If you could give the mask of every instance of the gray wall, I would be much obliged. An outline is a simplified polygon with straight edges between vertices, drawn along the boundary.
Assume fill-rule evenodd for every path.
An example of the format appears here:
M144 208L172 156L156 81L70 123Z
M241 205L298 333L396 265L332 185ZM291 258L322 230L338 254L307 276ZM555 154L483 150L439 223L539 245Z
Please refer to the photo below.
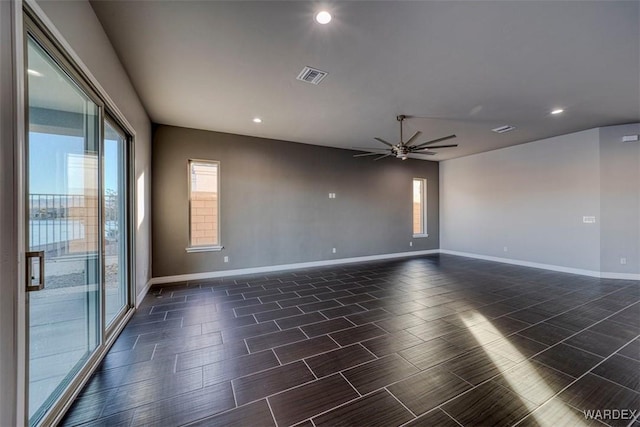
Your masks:
M640 142L632 143L622 143L622 137L626 135L640 135L640 124L629 125L605 127L600 129L601 220L601 270L607 272L632 273L640 273ZM627 265L620 264L620 258L627 258Z
M90 71L136 131L135 152L135 177L138 196L136 211L136 295L142 290L150 278L151 246L151 201L150 197L151 153L151 123L130 81L102 27L88 1L67 1L48 0L38 1L39 5Z
M636 274L640 272L640 144L621 143L622 135L640 134L640 124L594 129L443 162L440 166L441 198L441 249L606 273L623 273ZM582 216L596 216L596 224L583 224ZM619 264L622 257L627 258L627 265Z
M17 267L16 219L14 167L14 138L15 122L13 104L12 18L12 2L0 1L0 73L0 296L0 366L0 380L2 397L0 399L0 425L5 426L18 425L16 414L16 380L17 376L16 337Z
M153 165L153 276L157 277L276 265L439 248L438 163L428 161L388 159L374 161L370 158L353 158L351 151L251 137L159 125L154 134ZM222 252L185 253L188 242L188 208L187 161L191 158L221 161L221 243L225 248ZM428 238L412 239L412 177L428 178ZM336 199L328 199L329 192L336 192ZM229 263L223 263L223 256L229 256ZM336 255L330 251L334 246L337 250Z
M600 235L599 224L583 224L583 216L600 216L600 176L599 131L594 129L447 161L441 163L441 248L456 251L593 271L600 271Z

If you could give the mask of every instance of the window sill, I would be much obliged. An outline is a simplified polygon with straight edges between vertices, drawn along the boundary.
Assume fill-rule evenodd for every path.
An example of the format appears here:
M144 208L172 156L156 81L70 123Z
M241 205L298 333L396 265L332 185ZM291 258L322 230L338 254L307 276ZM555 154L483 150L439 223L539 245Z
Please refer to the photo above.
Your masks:
M223 247L225 246L198 246L194 247L187 247L186 250L187 253L208 252L218 252L225 248Z
M413 238L426 238L430 236L427 234L413 234Z

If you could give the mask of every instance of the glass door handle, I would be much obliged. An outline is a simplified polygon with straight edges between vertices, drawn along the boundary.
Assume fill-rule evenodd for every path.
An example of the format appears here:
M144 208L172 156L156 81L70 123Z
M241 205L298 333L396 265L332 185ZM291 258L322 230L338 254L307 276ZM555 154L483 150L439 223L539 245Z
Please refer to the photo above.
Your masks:
M37 251L33 252L26 252L26 292L37 291L44 289L45 283L45 278L44 269L45 263L44 256L44 251Z

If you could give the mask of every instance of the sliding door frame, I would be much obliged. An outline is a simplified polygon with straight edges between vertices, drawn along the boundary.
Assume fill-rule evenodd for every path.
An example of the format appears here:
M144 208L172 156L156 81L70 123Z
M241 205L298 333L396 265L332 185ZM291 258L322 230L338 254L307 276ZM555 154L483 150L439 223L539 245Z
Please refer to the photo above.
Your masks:
M117 330L121 329L122 320L132 308L135 308L135 272L132 267L135 262L135 254L133 240L135 235L134 218L135 197L134 190L135 184L134 180L135 172L133 157L133 142L130 133L111 115L110 111L106 111L102 118L102 134L100 143L102 154L102 181L105 182L105 150L104 146L105 138L105 126L106 122L124 133L124 181L125 194L123 199L125 203L124 210L124 217L126 232L127 251L124 268L125 272L124 278L128 284L126 292L126 301L124 309L120 310L109 325L107 325L106 314L106 279L101 282L103 295L102 304L102 323L104 327L104 333L107 339ZM101 203L101 208L103 220L101 225L103 237L106 217L105 210L105 203ZM106 264L103 261L103 277L107 278L104 269ZM105 185L102 190L103 197Z
M97 273L100 290L97 295L98 299L95 309L99 311L96 319L99 323L96 349L92 351L84 365L67 384L51 406L47 406L46 402L53 396L55 392L46 399L44 406L38 408L29 408L30 382L30 339L26 339L25 348L27 363L25 368L26 382L25 380L27 409L28 413L36 409L33 416L36 420L37 425L49 425L48 420L51 414L56 412L56 406L63 400L68 399L71 393L78 385L78 379L83 378L86 374L88 367L96 363L97 351L104 345L105 337L103 322L103 295L104 267L102 262L104 250L103 223L104 219L100 201L103 185L103 177L100 171L102 166L98 165L97 182L98 207L96 211L98 227L96 260L100 263ZM83 84L83 80L75 71L73 67L57 49L48 36L32 18L26 14L24 21L24 37L23 42L24 60L24 68L28 69L28 50L27 43L31 39L53 60L63 73L67 74L89 100L97 106L97 129L91 131L97 138L95 149L99 165L103 156L102 147L104 106L97 94L89 87ZM24 175L24 191L18 194L24 207L25 215L20 219L26 228L29 223L29 166L29 133L30 120L29 101L29 79L25 79L25 105L24 114L25 120ZM29 291L25 299L25 331L28 337L31 332L30 319L31 315ZM27 413L27 426L31 423L31 417ZM92 317L88 315L87 320L91 322ZM94 305L88 304L89 309ZM25 240L25 247L29 246ZM29 237L25 232L25 238Z
M29 113L26 72L27 51L26 46L29 33L58 64L99 107L99 140L100 170L98 181L98 189L101 201L98 213L99 227L99 251L101 261L100 282L101 294L100 311L100 342L97 348L57 400L39 421L37 425L54 425L58 424L104 356L135 311L135 234L136 230L134 216L137 199L135 181L135 131L102 87L34 0L13 0L14 38L15 106L16 129L15 133L16 155L16 183L18 272L16 318L16 418L19 425L29 425L28 396L28 315L28 298L25 288L25 267L27 212L27 153ZM125 152L126 211L127 249L126 259L127 301L123 309L107 329L105 319L104 238L105 223L103 190L104 185L104 120L110 120L126 133Z

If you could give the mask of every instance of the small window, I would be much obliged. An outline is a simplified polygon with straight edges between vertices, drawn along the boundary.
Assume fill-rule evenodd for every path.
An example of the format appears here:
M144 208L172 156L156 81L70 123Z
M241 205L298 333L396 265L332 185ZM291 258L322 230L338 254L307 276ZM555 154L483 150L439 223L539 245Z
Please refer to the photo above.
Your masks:
M187 251L220 250L219 225L219 163L214 161L189 160L189 188L190 242Z
M413 233L414 237L422 237L427 236L426 200L426 179L420 178L413 178Z

